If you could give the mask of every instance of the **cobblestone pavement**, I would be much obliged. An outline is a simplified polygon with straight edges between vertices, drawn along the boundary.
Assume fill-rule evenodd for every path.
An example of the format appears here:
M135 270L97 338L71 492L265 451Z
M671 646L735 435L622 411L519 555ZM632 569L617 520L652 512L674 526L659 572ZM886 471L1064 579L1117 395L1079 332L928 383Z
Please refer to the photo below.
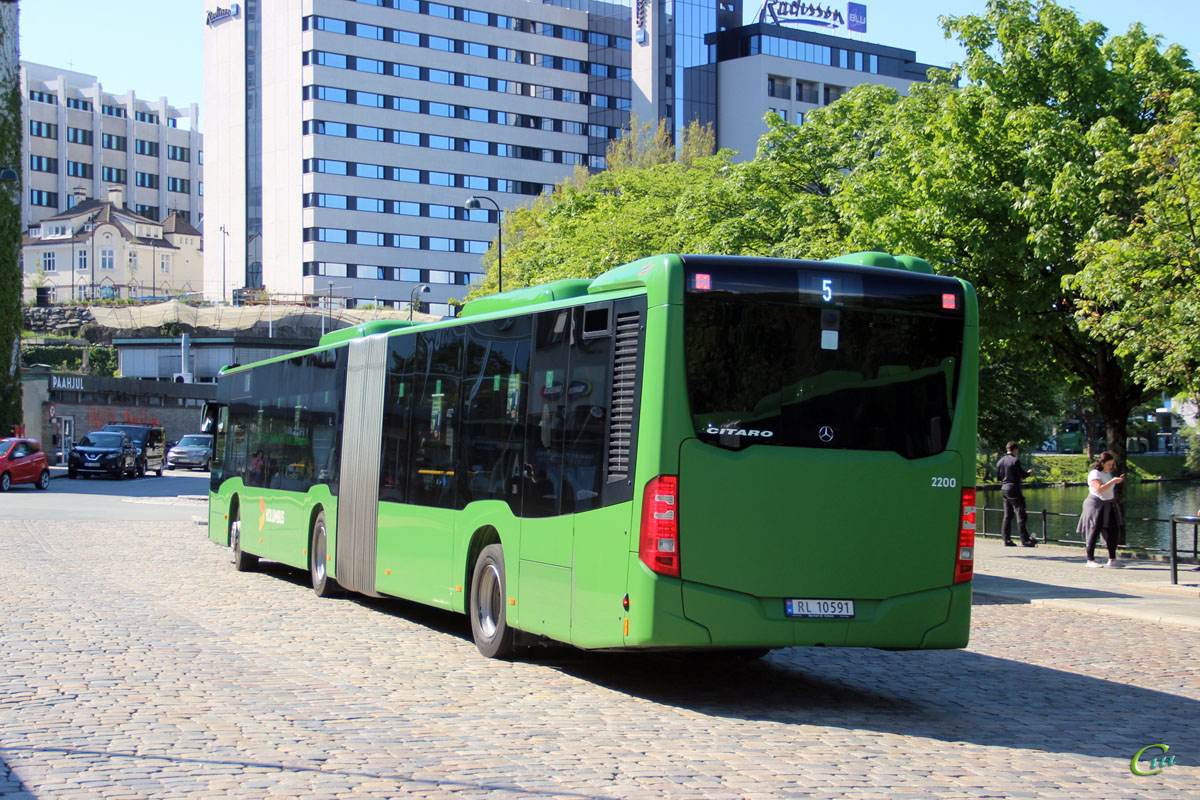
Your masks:
M807 796L865 798L1179 798L1200 792L1200 631L1034 605L993 602L976 604L973 644L963 651L897 653L872 650L790 649L749 664L702 657L578 653L565 648L535 651L524 662L495 663L476 654L465 618L396 601L315 598L301 574L268 565L258 573L235 573L227 550L205 540L202 527L186 523L0 523L0 797L45 799L298 798L779 798ZM1129 767L1134 751L1164 742L1178 761L1157 775L1134 776Z

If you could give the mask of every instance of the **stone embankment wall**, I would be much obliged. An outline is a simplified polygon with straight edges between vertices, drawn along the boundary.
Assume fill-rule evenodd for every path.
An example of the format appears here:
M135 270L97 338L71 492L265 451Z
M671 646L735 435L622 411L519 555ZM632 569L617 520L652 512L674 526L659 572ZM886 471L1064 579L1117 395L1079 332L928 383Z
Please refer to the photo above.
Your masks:
M41 307L27 306L23 308L24 322L24 329L43 335L76 336L83 325L96 323L91 311L87 306L55 306Z

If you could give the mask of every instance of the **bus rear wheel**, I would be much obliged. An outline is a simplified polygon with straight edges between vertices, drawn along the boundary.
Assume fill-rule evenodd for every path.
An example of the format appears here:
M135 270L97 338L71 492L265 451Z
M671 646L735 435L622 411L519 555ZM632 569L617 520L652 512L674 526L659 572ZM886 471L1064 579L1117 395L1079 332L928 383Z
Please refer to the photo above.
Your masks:
M230 538L233 549L233 563L237 571L250 571L258 564L258 556L242 551L241 534L241 524L240 507L231 515L230 532Z
M316 595L323 598L330 597L336 594L338 586L335 580L327 574L327 536L326 521L324 512L320 510L314 519L310 537L310 572L312 587Z
M469 611L473 638L479 650L486 658L509 659L515 651L513 630L506 623L506 582L502 547L499 543L484 547L475 563L471 588Z

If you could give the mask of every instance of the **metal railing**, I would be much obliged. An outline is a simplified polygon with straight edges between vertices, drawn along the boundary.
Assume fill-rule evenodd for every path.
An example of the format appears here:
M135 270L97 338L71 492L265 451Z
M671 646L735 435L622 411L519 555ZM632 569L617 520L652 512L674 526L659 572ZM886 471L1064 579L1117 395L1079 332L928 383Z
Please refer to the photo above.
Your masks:
M1200 523L1200 516L1184 515L1171 515L1170 520L1170 555L1171 581L1173 585L1178 584L1177 527L1179 523L1191 524L1193 528L1193 561L1196 557L1196 533Z
M1122 545L1122 548L1128 551L1157 554L1168 553L1172 563L1172 583L1177 583L1175 566L1178 559L1177 542L1177 525L1180 523L1192 525L1193 540L1191 557L1193 561L1200 560L1200 516L1172 515L1169 519L1157 518L1125 517L1126 522L1144 522L1170 524L1170 536L1168 552L1156 547L1145 547ZM1052 512L1044 509L1039 511L1028 510L1029 523L1033 523L1034 519L1040 517L1041 521L1041 536L1031 532L1033 538L1044 543L1052 541L1059 543L1073 545L1084 545L1082 539L1060 538L1051 539L1049 535L1049 517L1061 517L1078 520L1080 513ZM997 512L1003 514L1004 508L976 506L979 523L977 533L982 536L1001 536L1000 522L993 533L988 533L987 512Z

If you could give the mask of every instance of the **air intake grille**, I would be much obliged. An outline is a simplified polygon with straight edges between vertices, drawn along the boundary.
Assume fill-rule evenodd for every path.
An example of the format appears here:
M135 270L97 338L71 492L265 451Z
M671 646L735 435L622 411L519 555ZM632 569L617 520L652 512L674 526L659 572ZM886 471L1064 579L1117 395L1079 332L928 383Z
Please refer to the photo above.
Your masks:
M638 363L638 346L640 335L640 313L635 311L618 314L616 319L611 424L609 436L607 479L609 483L628 479L631 469L630 459L636 394L636 383Z

